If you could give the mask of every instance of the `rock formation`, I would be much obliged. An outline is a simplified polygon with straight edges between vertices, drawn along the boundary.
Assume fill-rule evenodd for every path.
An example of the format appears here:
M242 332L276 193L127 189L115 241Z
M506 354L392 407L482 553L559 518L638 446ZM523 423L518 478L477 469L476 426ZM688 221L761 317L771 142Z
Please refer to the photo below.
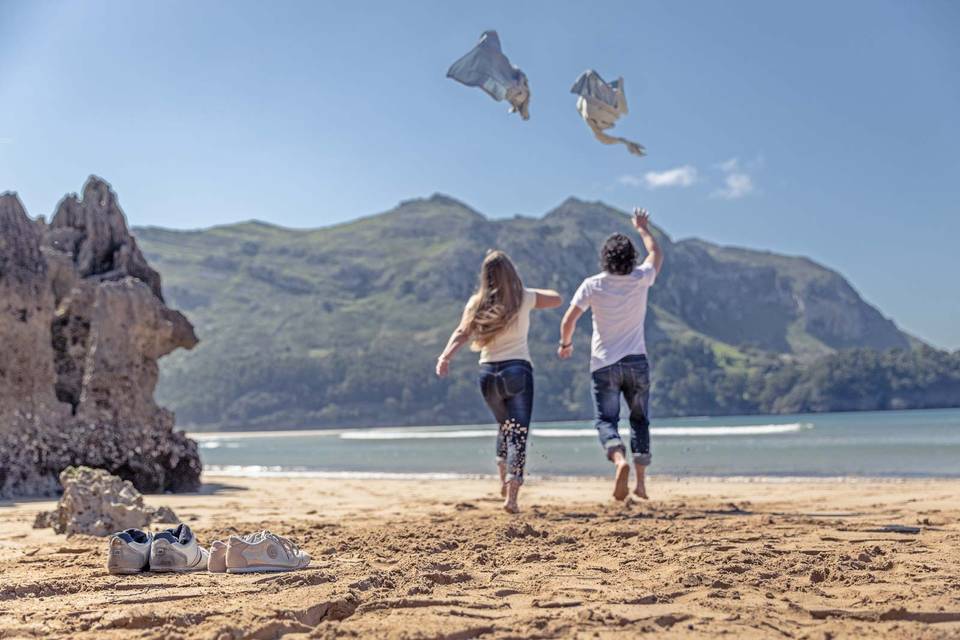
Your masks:
M55 510L38 513L33 528L51 527L56 533L69 535L78 534L104 536L130 528L145 529L155 522L174 523L177 519L173 511L165 507L155 509L144 504L143 497L129 481L123 480L102 470L82 467L67 467L59 476L63 492Z
M0 194L0 459L0 496L50 494L58 489L58 476L66 466L80 464L104 469L130 481L142 491L191 490L199 485L200 464L196 444L174 429L173 414L157 406L152 397L158 376L157 359L180 347L190 349L198 342L189 320L163 303L160 275L149 266L129 231L115 194L105 181L91 176L79 197L70 194L60 202L50 224L30 220L15 193Z

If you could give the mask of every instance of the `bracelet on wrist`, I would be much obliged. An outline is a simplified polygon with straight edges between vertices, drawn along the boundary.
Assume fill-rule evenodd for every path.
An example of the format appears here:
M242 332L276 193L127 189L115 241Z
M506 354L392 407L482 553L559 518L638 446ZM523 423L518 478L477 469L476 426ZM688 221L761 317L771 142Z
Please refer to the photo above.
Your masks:
M568 343L564 343L561 341L559 342L558 343L560 348L568 348L572 346L572 342Z

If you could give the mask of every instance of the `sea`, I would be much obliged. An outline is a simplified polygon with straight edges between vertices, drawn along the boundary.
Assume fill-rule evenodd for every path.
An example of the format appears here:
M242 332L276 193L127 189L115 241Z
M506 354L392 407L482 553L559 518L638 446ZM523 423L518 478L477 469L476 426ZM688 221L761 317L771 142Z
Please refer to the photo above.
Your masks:
M678 418L656 420L651 429L653 463L649 473L679 477L830 478L905 478L960 477L960 409ZM255 477L414 478L433 479L486 477L495 473L495 425L449 426L190 433L198 441L205 471L212 474ZM556 477L605 476L610 472L591 420L533 424L528 442L527 476L531 479ZM624 438L630 429L625 420L620 426Z

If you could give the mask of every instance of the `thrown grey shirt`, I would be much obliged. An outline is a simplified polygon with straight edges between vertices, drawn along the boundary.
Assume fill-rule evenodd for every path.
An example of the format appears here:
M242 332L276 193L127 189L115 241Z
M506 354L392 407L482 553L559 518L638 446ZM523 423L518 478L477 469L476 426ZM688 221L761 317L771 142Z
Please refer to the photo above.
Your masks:
M498 32L490 30L483 33L478 44L469 52L451 65L446 75L451 78L467 86L480 88L497 101L507 100L511 105L510 112L519 112L524 121L529 118L530 93L526 75L518 68L510 63L509 59L502 53Z
M588 70L581 74L571 88L571 92L580 96L577 101L577 109L598 140L606 144L623 143L630 152L636 155L645 155L645 148L638 143L619 137L607 135L604 130L612 128L620 117L628 113L622 77L608 84L595 70Z

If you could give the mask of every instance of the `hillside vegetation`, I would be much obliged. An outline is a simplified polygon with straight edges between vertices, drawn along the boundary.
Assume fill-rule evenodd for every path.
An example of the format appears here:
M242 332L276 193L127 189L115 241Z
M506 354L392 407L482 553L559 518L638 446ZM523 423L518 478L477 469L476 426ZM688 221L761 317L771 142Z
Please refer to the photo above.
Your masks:
M475 387L475 354L460 354L449 379L437 380L432 366L475 284L478 266L488 248L502 248L514 258L528 286L555 288L568 298L583 278L597 271L597 248L612 231L632 232L627 215L603 204L570 199L540 218L489 219L448 196L407 201L388 212L323 229L297 230L252 222L195 231L140 228L135 233L150 263L163 274L166 296L193 321L201 342L194 351L164 358L158 397L177 413L179 424L203 428L248 428L486 422L490 419ZM876 358L884 377L908 360L926 372L926 359L946 358L942 366L956 374L958 357L923 348L859 296L842 276L807 259L715 245L699 240L674 241L657 229L667 260L652 294L647 329L655 380L653 408L656 415L668 415L921 406L936 399L942 406L943 392L920 386L908 393L895 389L883 398L849 400L835 380L817 372L850 363L857 374L859 358ZM581 418L591 414L588 372L589 319L581 321L573 360L561 362L553 355L562 309L534 313L530 340L537 376L536 420Z

